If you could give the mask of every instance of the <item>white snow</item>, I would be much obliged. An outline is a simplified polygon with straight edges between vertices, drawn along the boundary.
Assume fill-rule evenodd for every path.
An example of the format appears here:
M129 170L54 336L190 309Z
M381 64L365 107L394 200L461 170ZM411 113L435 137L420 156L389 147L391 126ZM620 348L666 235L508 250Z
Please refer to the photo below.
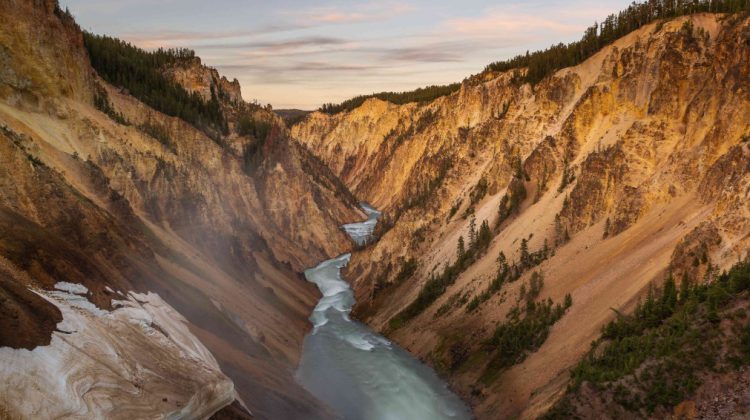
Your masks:
M74 283L64 282L57 282L54 287L56 289L65 292L69 293L74 294L84 295L88 293L88 289L83 285Z

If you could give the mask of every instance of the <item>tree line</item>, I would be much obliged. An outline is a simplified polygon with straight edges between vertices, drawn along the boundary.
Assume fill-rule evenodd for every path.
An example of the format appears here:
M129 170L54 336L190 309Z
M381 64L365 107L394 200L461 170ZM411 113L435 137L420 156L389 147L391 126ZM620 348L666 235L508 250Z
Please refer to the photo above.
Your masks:
M700 12L731 13L750 11L750 0L650 0L645 2L633 3L626 9L616 14L611 14L601 23L596 23L585 30L580 40L567 44L560 43L543 50L516 56L510 59L491 63L484 70L502 72L518 69L527 68L526 74L520 80L535 84L560 69L576 65L584 61L615 40L649 23L662 19L668 19Z
M440 97L445 96L456 91L460 88L461 83L455 83L447 85L434 85L416 89L411 91L397 92L383 92L357 96L337 104L329 103L323 104L319 109L320 113L335 114L346 111L350 111L362 105L367 99L376 98L396 104L403 104L415 102L420 103L429 102Z
M518 55L512 58L491 63L485 67L484 71L503 72L513 70L528 69L525 75L517 74L512 79L516 82L536 84L559 69L577 65L586 60L607 45L627 34L645 25L661 19L668 19L700 12L725 13L750 12L750 0L651 0L643 2L634 2L626 9L616 14L611 14L600 23L595 23L585 30L580 40L567 44L560 43L543 50ZM413 102L423 103L451 94L460 88L460 83L445 85L436 85L403 92L384 92L357 96L337 104L327 103L320 107L319 111L329 114L333 114L358 108L365 100L375 97L396 104L403 104Z

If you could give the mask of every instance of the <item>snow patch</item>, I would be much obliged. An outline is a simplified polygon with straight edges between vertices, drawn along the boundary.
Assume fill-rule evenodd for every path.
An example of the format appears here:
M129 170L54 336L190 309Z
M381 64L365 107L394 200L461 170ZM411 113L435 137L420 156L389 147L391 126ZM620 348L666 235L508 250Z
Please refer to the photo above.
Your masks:
M88 289L83 285L74 283L64 282L57 282L54 287L55 289L72 294L84 295L88 293Z

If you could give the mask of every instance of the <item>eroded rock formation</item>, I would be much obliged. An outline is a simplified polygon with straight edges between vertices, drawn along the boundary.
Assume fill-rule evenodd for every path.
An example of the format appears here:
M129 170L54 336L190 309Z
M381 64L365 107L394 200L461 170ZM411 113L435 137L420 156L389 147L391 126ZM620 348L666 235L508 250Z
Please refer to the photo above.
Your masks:
M91 67L79 27L54 1L18 1L0 2L0 15L7 24L0 25L0 253L4 259L0 295L3 299L0 325L20 329L0 331L3 352L79 349L62 357L91 389L98 389L110 379L89 372L105 369L123 373L116 385L126 393L136 389L139 365L144 367L160 353L171 364L151 373L162 379L173 369L174 377L163 382L152 397L167 397L167 402L145 400L132 406L133 417L169 415L180 401L183 414L201 417L232 403L233 389L257 418L328 417L328 413L292 378L308 325L306 319L316 300L317 291L298 274L321 259L333 257L352 245L338 225L362 217L347 189L303 147L291 141L280 119L267 110L242 101L237 83L231 83L195 59L163 72L191 92L221 92L220 105L227 120L227 133L217 139L178 118L167 116L135 99L125 89L107 84ZM181 332L197 340L216 358L208 370L197 360L162 345L176 338L162 323L140 330L120 314L127 311L117 301L127 299L111 290L130 296L153 296L187 325ZM77 312L47 296L60 281L86 287L85 300L105 314L87 321L78 334L95 335L97 327L111 332L96 345L117 349L112 359L98 357L99 347L77 342L79 335L59 332ZM108 409L99 399L104 393L59 394L50 389L50 398L73 398L57 412L33 411L38 414L93 413L93 408ZM269 134L261 138L238 134L237 123L244 117L265 121ZM2 401L8 413L27 413L25 403L17 398ZM112 109L113 118L95 108L104 96ZM239 415L235 405L222 411L224 416ZM250 143L256 146L251 160L244 153ZM222 390L204 395L214 387Z
M614 42L580 65L562 70L534 86L520 83L517 72L483 73L465 80L460 91L425 104L394 105L372 98L353 111L330 115L315 113L293 127L292 134L328 164L358 196L384 211L392 226L371 248L355 253L347 270L358 294L356 314L437 368L474 407L479 418L534 417L545 412L565 388L569 368L577 362L613 315L611 308L628 311L654 280L660 281L669 269L702 280L707 267L725 268L747 255L750 212L747 204L750 106L750 21L740 16L701 14L648 25ZM527 290L534 271L545 275L539 301L563 302L569 292L574 304L550 330L542 346L494 376L487 374L493 355L486 345L496 325L506 321ZM469 225L475 216L477 229L485 219L493 229L491 244L436 297L413 317L397 316L417 298L427 282L433 283L455 259L459 235L470 241ZM508 261L524 267L519 280L493 289L501 251ZM404 270L417 262L417 270Z

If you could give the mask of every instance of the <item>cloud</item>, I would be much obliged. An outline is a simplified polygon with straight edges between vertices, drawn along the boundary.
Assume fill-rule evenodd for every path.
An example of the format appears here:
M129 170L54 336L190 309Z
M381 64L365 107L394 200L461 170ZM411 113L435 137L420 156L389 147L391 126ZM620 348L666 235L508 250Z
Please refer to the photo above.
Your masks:
M144 48L169 47L187 47L195 49L204 62L241 81L248 97L274 103L308 103L310 108L316 103L340 100L356 94L387 90L404 90L426 85L453 82L479 71L490 62L558 42L577 39L586 26L627 4L631 0L580 0L574 8L561 0L454 1L394 0L359 0L355 2L336 0L282 0L272 3L218 0L207 3L200 0L179 0L181 5L192 4L177 13L159 0L132 0L138 5L112 0L60 0L92 12L87 21Z
M460 17L448 19L442 22L442 28L457 36L489 37L503 37L513 34L517 36L533 35L547 38L551 35L561 35L565 36L581 34L585 28L593 23L595 19L603 19L609 14L617 10L613 0L582 0L574 7L567 7L563 4L550 3L530 1L512 4L501 7L490 7L486 9L478 17Z
M463 59L462 55L454 52L442 51L437 51L425 46L418 46L420 47L402 48L396 48L386 52L383 57L388 60L410 62L440 63L441 62L459 62Z
M265 52L273 52L295 50L308 47L319 47L336 46L345 44L349 41L341 38L318 36L310 36L306 37L266 41L258 41L211 43L201 45L201 48L222 49L235 49L262 50Z
M323 62L300 62L289 67L289 70L296 71L322 71L326 72L333 71L360 71L373 69L373 66L367 65L339 64Z
M83 7L85 7L87 13L98 13L108 15L118 15L129 9L146 8L152 5L152 0L129 0L125 2L121 0L99 0L95 1L77 0L62 0L60 2L63 7L69 7L73 10L78 10ZM161 0L162 3L174 3L180 0Z
M305 22L313 22L321 24L347 24L367 22L374 22L386 20L409 13L417 9L409 3L389 1L372 1L367 3L361 4L356 6L352 9L348 9L339 7L320 7L304 10L300 12L292 12L291 15Z
M208 41L238 39L300 29L300 26L288 24L274 24L247 30L215 31L143 31L135 33L131 32L122 33L121 37L143 48L149 48L166 47L200 43Z
M287 74L297 72L307 73L330 72L349 72L374 71L382 67L370 65L358 65L343 63L337 63L318 61L300 61L296 62L283 62L265 63L261 62L245 63L235 63L219 64L215 66L220 70L243 71L252 72L261 75L272 75Z
M335 11L329 11L331 12L314 13L308 16L309 19L316 22L333 23L349 23L360 22L368 20L370 18L367 14L353 12L347 13Z
M540 33L538 31L545 31L563 34L573 34L581 31L580 25L570 24L542 17L526 14L511 13L503 11L493 11L481 17L475 18L456 18L447 20L444 24L452 33L464 36L501 36L509 34Z

